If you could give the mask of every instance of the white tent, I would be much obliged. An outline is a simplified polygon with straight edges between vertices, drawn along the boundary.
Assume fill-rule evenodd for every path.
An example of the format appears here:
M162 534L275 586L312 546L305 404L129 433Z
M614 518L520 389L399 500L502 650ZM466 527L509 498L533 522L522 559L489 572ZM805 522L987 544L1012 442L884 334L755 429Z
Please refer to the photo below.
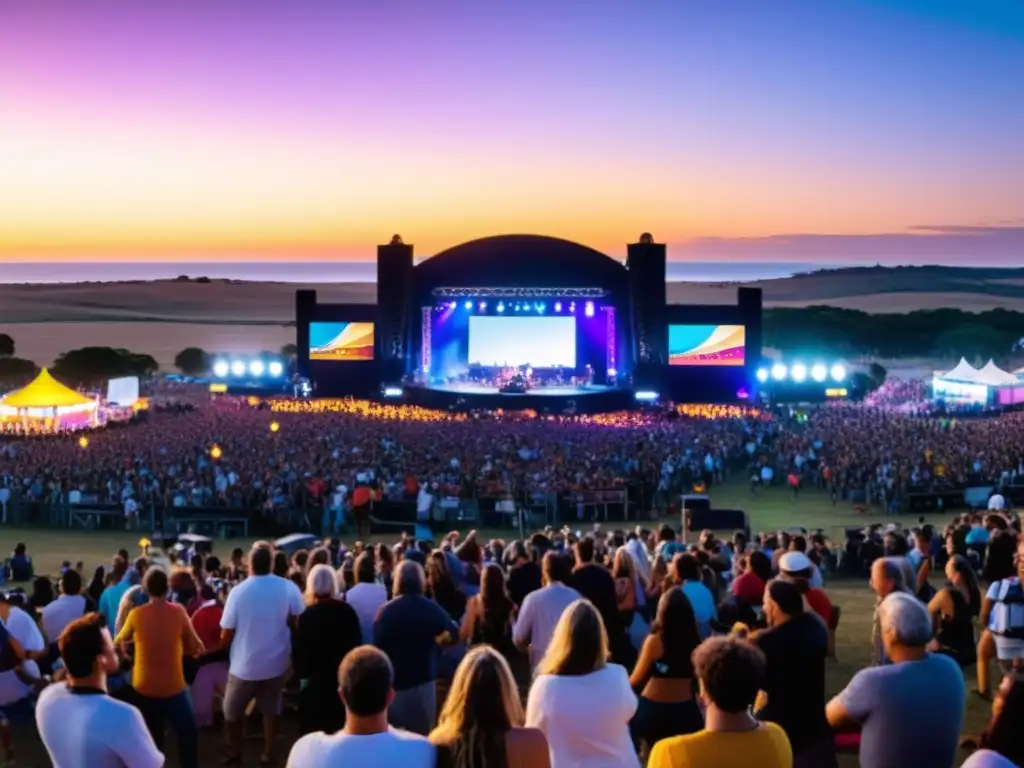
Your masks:
M943 380L950 381L973 383L988 383L982 380L981 371L971 366L963 356L956 367L948 372L936 377Z
M979 371L979 380L983 383L993 386L1012 386L1020 384L1019 380L1016 376L1001 369L995 365L992 359Z

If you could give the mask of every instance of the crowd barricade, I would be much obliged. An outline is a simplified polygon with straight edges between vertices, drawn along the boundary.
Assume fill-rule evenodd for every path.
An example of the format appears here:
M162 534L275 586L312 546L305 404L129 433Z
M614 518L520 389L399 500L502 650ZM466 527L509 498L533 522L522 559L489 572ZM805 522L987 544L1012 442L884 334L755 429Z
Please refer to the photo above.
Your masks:
M578 520L596 520L600 517L604 522L615 521L627 521L631 520L630 493L626 486L621 487L604 489L591 489L568 492L562 496L563 505L569 509L568 518Z
M1005 501L1011 506L1015 508L1024 507L1024 485L1013 484L1004 486L1000 491L1004 497Z
M949 510L965 509L967 505L965 501L965 494L964 489L949 489L949 490L930 492L910 492L905 495L905 512L913 514L924 514L934 512L941 512Z
M165 532L176 533L197 533L218 538L248 537L250 518L240 510L227 508L211 507L171 507L164 511L163 526Z
M370 523L371 534L392 536L404 534L415 536L417 528L417 507L414 501L380 500L371 502Z

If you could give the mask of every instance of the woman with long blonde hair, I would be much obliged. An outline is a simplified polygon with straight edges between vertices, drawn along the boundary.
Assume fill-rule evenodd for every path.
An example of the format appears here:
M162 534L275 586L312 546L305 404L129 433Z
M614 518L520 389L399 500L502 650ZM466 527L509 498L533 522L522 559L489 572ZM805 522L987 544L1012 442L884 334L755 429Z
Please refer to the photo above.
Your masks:
M589 600L581 599L569 605L561 615L548 648L538 667L538 675L529 693L525 725L539 728L547 737L552 768L585 765L589 768L639 768L640 764L630 736L629 723L637 708L637 700L624 667L608 662L609 652L607 634L600 614Z
M502 655L489 645L479 645L470 650L458 666L437 726L430 735L430 739L439 749L438 765L454 768L549 768L548 747L543 733L536 729L522 727L524 716L516 685L507 662Z

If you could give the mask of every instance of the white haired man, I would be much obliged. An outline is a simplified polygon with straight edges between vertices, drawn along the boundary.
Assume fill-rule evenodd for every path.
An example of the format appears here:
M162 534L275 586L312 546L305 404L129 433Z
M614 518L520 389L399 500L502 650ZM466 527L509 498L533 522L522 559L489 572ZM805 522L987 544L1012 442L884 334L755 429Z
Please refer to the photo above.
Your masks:
M830 701L825 714L835 730L861 729L860 765L866 768L899 765L941 766L954 764L965 707L966 691L962 673L957 664L947 656L929 653L925 648L932 638L932 622L925 605L906 592L893 592L882 601L878 609L885 652L891 664L864 669L858 672L843 691Z

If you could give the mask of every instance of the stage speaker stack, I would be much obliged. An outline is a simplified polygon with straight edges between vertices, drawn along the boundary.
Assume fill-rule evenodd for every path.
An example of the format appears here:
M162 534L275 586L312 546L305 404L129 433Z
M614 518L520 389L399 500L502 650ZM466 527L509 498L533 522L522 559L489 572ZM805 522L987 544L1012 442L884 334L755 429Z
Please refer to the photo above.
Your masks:
M635 362L634 385L637 389L656 389L660 386L662 369L668 360L668 344L666 278L666 245L655 243L651 234L643 233L637 243L627 245L627 266L629 279L630 314L632 322L633 353Z
M745 371L748 387L753 388L757 386L756 371L761 362L763 342L762 319L763 315L762 288L738 288L738 303L743 323L745 327L745 348L744 352L745 366Z
M382 385L398 384L404 377L406 370L406 351L409 334L409 318L412 289L413 259L413 246L404 244L400 236L395 235L389 244L378 246L377 253L377 320L374 331L376 351Z
M297 290L295 296L295 313L297 330L296 339L296 371L299 376L306 379L311 379L309 351L310 342L309 327L316 305L316 290Z

